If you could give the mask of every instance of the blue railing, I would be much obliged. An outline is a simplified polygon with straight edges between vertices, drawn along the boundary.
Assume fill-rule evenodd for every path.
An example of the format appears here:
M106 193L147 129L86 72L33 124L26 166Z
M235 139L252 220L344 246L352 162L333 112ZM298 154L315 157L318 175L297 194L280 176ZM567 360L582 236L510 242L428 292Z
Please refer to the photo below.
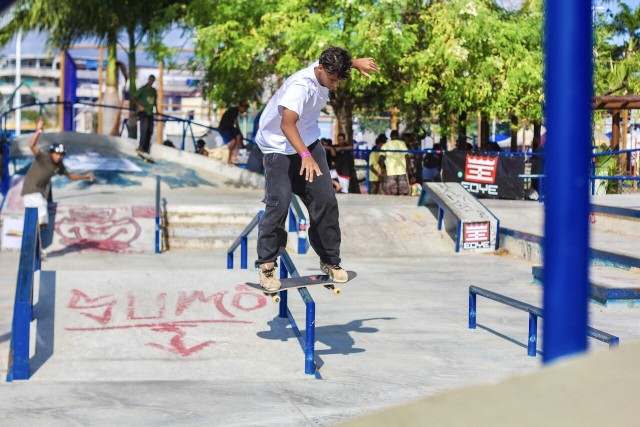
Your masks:
M300 254L304 254L308 252L309 244L307 232L308 226L308 222L300 205L298 198L295 194L292 194L291 203L289 209L289 232L297 232L298 240L297 252Z
M288 319L305 355L305 374L314 375L319 379L320 375L316 368L315 357L315 303L309 292L306 288L302 287L297 289L306 307L305 324L305 337L303 338L298 328L293 316L288 308L288 301L287 295L288 291L282 291L279 293L280 297L279 317ZM284 252L280 258L280 279L287 278L288 275L295 278L300 276L295 266L288 253Z
M37 208L26 208L16 289L12 326L12 330L8 368L7 381L20 380L28 380L30 376L30 360L29 356L30 340L30 327L33 317L34 272L40 269L41 256L40 243L40 232L38 224L38 217Z
M245 228L242 232L230 246L227 252L227 269L233 269L234 261L234 252L238 246L241 246L241 269L247 269L248 265L248 236L251 232L258 224L264 212L262 209Z
M283 291L279 292L279 317L288 319L297 338L305 354L305 373L315 375L317 379L321 377L317 371L315 363L315 302L306 288L297 288L306 306L306 328L305 337L303 338L293 317L288 308L288 291ZM260 211L247 226L234 242L230 246L227 253L227 269L233 269L234 261L233 254L237 247L241 245L241 269L247 269L247 236L259 223L264 211ZM285 251L280 257L280 278L283 279L289 277L301 277L289 255Z
M481 288L472 285L469 288L469 329L476 329L477 313L477 305L476 296L479 295L492 300L529 313L529 330L527 350L528 357L536 357L537 348L537 320L544 317L542 309L515 299ZM608 344L612 348L619 345L619 338L605 332L589 327L586 332L588 336Z

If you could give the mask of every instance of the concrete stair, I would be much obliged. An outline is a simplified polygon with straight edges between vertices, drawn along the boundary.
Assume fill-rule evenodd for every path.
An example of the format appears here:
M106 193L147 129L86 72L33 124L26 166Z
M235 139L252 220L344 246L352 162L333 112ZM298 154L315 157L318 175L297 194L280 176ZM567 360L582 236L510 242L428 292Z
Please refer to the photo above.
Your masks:
M165 242L169 249L212 249L227 248L238 236L251 221L258 212L255 208L240 206L195 205L183 206L167 206L163 221L165 236Z

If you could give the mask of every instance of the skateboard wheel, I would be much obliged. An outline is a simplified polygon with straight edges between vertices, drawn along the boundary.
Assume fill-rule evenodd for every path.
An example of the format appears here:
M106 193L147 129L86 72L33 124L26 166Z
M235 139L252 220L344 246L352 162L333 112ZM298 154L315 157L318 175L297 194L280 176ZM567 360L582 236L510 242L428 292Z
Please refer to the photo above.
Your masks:
M332 290L335 295L340 295L341 293L341 289L337 287L334 287Z
M271 297L274 303L279 303L281 299L280 300L280 296L276 294L277 295L272 295L272 297Z

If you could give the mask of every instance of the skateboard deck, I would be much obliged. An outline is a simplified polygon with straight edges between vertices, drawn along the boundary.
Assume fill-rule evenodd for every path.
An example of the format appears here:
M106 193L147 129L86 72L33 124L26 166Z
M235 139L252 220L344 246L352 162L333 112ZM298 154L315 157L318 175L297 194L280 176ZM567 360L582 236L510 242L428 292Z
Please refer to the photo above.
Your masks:
M155 164L155 162L154 160L149 154L141 152L136 152L137 156L142 159L145 163L151 163Z
M270 296L275 303L280 302L279 292L289 290L317 285L321 285L330 290L336 295L340 295L341 291L339 286L347 283L354 279L357 275L357 273L353 271L347 271L348 277L347 282L343 282L341 283L332 281L328 275L312 275L290 278L281 279L281 287L278 291L272 292L261 287L259 283L253 283L247 282L246 285L261 291L267 296Z

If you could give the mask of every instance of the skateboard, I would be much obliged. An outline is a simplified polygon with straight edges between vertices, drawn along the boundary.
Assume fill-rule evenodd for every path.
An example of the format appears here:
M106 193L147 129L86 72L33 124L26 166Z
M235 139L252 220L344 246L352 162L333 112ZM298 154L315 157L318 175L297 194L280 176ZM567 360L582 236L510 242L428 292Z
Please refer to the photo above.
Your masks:
M142 152L137 151L136 153L138 157L144 161L146 163L150 163L155 164L155 161L149 154Z
M340 285L348 283L356 277L357 273L353 271L347 271L348 275L348 279L347 282L333 282L328 275L313 275L281 279L281 287L278 291L272 292L268 291L261 287L259 283L246 283L246 285L263 292L265 296L271 297L274 303L280 302L279 292L294 289L318 285L321 285L330 290L336 295L340 295L341 293Z

